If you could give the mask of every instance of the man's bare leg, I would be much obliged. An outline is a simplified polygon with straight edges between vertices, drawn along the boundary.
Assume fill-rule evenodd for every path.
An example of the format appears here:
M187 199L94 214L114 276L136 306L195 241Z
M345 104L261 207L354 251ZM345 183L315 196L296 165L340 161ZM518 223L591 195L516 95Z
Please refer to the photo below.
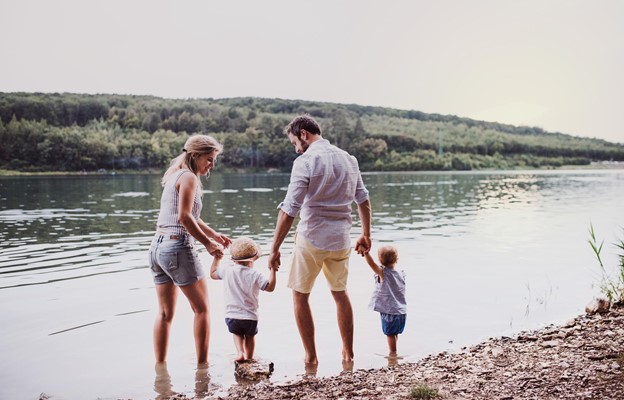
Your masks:
M317 364L318 362L315 344L315 331L313 318L309 302L310 293L301 293L293 290L293 298L295 317L300 335L305 351L305 364Z
M352 363L354 355L353 348L353 332L354 328L353 321L353 312L349 297L346 290L344 291L331 291L336 304L338 325L342 339L343 345L342 357L343 355L343 362Z

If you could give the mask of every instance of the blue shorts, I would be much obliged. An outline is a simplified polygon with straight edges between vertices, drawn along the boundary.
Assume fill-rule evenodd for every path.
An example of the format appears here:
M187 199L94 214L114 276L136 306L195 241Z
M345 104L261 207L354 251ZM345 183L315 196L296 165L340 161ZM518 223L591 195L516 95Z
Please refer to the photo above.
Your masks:
M237 319L225 318L226 324L230 333L241 336L255 336L258 332L257 326L259 321L255 320L249 320Z
M388 336L393 335L397 335L402 333L404 329L406 321L406 314L397 315L391 314L380 313L382 329L384 334Z
M169 235L156 234L152 242L149 251L148 262L156 285L172 282L177 286L185 286L196 282L205 277L201 263L196 253L193 249L192 237L188 235L182 235L178 237L173 237Z

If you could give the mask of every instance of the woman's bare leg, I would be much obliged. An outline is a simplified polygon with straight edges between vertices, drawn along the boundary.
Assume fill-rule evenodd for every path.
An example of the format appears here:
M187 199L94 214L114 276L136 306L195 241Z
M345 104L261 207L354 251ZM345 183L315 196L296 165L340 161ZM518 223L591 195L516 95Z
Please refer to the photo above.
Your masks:
M177 293L176 286L171 282L155 285L158 299L159 309L154 325L153 333L154 343L154 350L156 361L159 363L165 362L166 360L171 323L174 315L177 298Z
M188 300L194 313L194 332L197 360L198 364L202 364L207 363L208 357L209 338L210 330L209 302L208 297L207 286L204 278L192 284L180 288Z

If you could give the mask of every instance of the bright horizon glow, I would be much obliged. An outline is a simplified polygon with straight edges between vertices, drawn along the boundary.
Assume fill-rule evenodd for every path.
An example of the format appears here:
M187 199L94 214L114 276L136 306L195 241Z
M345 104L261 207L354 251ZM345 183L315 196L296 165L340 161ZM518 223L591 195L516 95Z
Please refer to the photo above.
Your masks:
M312 3L294 0L237 1L143 0L88 2L77 0L0 0L0 44L4 54L0 67L0 92L54 92L150 95L167 98L207 98L262 97L377 106L450 115L517 125L537 126L545 130L624 143L624 23L624 2L616 0L585 1L581 0L524 0L425 1L321 0Z

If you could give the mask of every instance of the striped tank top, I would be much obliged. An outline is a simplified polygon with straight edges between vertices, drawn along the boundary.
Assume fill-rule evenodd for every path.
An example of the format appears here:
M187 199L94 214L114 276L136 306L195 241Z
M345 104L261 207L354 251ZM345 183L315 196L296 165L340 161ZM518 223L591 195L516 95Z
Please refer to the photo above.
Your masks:
M182 174L187 173L193 173L186 169L182 169L170 177L164 187L161 200L160 210L157 222L157 230L167 235L188 235L186 229L180 224L178 214L179 194L176 188L176 184ZM199 219L202 207L202 202L199 187L195 190L195 196L192 207L191 213L195 219Z

